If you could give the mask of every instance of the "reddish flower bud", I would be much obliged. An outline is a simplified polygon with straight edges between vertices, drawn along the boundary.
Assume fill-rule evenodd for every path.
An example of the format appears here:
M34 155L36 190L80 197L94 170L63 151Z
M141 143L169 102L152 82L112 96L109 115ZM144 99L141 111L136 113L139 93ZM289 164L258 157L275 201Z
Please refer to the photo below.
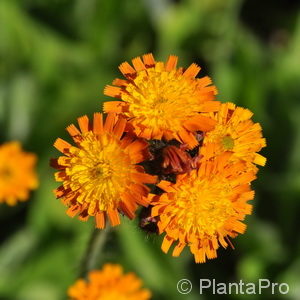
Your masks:
M178 174L190 172L194 167L194 161L189 154L185 151L175 146L171 145L172 146L168 146L163 149L163 155L162 153L163 159L162 165L165 174L175 173Z

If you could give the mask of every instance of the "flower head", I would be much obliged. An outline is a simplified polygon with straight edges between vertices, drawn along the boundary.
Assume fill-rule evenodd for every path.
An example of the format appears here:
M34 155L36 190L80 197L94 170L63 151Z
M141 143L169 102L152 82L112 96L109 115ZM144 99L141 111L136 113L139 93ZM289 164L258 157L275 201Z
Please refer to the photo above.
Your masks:
M80 278L73 286L71 286L68 291L68 295L73 300L144 300L150 299L151 295L149 290L141 288L143 282L133 273L124 274L121 265L105 264L102 270L96 271L91 271L88 276L89 280L88 282Z
M244 162L229 163L228 154L224 154L213 161L202 162L198 170L194 170L189 174L178 175L176 183L172 183L167 181L162 181L157 185L166 192L158 196L154 195L149 195L153 200L152 217L159 217L158 227L160 233L166 233L162 245L162 250L167 253L173 242L178 241L173 251L173 256L179 256L186 245L188 245L195 258L197 263L206 261L206 258L211 259L216 257L219 244L225 248L230 243L229 237L234 238L236 235L244 233L246 226L242 221L247 214L251 214L252 206L246 202L254 198L254 193L250 188L250 183L255 177L254 171L246 168Z
M203 155L204 159L209 159L218 156L224 152L228 152L232 153L231 159L234 161L242 160L251 164L265 165L266 159L257 152L266 146L266 142L262 135L260 123L254 123L251 119L253 113L247 109L241 107L237 107L232 103L226 103L221 105L219 112L209 114L211 118L215 120L216 122L215 128L211 131L205 133L203 144L200 150L201 155Z
M0 146L0 203L5 202L9 205L15 205L19 201L24 201L28 199L30 190L37 188L38 184L37 177L35 171L35 166L37 158L35 154L31 153L24 152L21 147L20 143L15 141L6 143Z
M198 144L193 132L211 130L214 126L215 121L205 116L201 113L217 111L220 102L214 101L217 92L215 86L211 85L211 81L209 77L196 78L201 68L195 64L190 65L187 69L180 68L176 69L177 61L177 57L172 55L168 59L166 63L162 62L156 62L152 54L146 54L142 58L138 57L132 60L133 66L126 62L122 63L119 68L126 79L117 79L113 81L113 86L106 86L103 94L114 97L119 98L123 101L104 102L104 110L107 112L114 112L124 114L132 125L137 136L149 139L176 139L181 142L188 144L191 149Z
M64 184L55 190L56 198L62 198L63 203L68 206L67 214L72 217L79 214L79 219L86 220L93 215L96 219L96 226L104 229L106 216L113 226L118 225L120 221L118 212L122 212L130 218L133 218L138 205L148 206L147 195L149 190L144 184L149 183L155 183L156 177L146 174L143 168L137 164L147 158L147 143L124 133L127 122L123 117L119 117L114 114L109 114L103 125L102 114L95 112L93 122L89 121L88 117L84 116L78 119L79 129L73 124L66 128L76 144L76 147L61 139L57 139L54 146L65 155L52 161L52 165L59 170L55 175L56 180Z

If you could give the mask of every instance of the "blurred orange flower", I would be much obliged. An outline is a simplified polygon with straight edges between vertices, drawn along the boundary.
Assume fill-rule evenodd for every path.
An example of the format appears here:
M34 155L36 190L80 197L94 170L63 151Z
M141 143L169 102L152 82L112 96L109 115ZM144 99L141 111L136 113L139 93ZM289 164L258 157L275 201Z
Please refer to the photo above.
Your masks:
M133 273L124 274L121 265L105 264L102 270L96 271L91 271L88 275L89 280L87 281L80 279L72 286L68 289L68 295L73 300L143 300L150 300L151 294L149 290L141 288L143 282Z
M28 153L23 151L19 142L13 141L1 145L0 148L0 203L6 202L9 205L16 205L18 201L26 201L29 197L29 191L37 188L38 182L35 167L37 159L36 155L32 153Z
M89 121L88 117L84 116L78 119L80 130L73 124L66 128L76 144L76 147L61 139L57 139L54 146L65 155L51 161L53 166L59 170L55 175L56 181L64 183L55 190L56 198L62 198L63 203L69 207L67 214L72 217L79 214L79 219L85 221L91 216L95 216L97 228L105 228L106 217L108 217L112 226L120 225L119 211L132 219L135 215L135 211L139 205L148 206L147 197L149 190L144 183L156 183L156 177L146 174L142 166L136 165L147 158L148 153L147 149L148 145L145 141L124 134L127 122L123 117L119 117L114 114L108 114L104 123L102 114L95 112L93 122Z
M127 117L132 125L137 136L149 139L164 139L168 140L175 139L186 144L191 148L195 147L198 143L193 132L198 131L207 131L213 129L215 121L200 113L217 111L219 106L219 102L214 100L217 93L215 86L211 85L211 79L208 77L196 78L201 68L194 63L186 69L180 68L176 68L178 57L171 55L166 62L156 62L152 54L146 54L142 58L138 57L132 60L133 67L127 62L122 63L119 68L126 79L117 79L113 81L113 86L106 86L103 94L123 100L121 101L104 102L104 112L112 112L121 113Z
M202 162L198 170L193 170L188 174L178 175L175 184L167 181L161 181L158 185L165 193L158 195L148 195L152 200L152 217L159 217L158 225L160 234L164 233L166 234L162 244L162 250L167 253L173 242L178 241L173 251L173 256L179 256L186 245L188 245L195 258L196 263L202 263L206 261L206 258L212 259L217 257L217 251L219 244L226 248L228 244L232 245L229 238L233 238L239 234L245 233L246 225L242 222L247 214L251 214L252 206L246 202L253 199L254 193L250 187L250 182L255 179L255 171L247 168L244 162L229 163L229 154L224 153L213 161Z

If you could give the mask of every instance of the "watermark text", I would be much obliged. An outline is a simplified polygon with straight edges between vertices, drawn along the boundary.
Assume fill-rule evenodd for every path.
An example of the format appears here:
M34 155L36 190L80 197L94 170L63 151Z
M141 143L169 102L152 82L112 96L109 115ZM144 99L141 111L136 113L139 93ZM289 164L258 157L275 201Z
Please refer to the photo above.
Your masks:
M267 289L269 293L273 294L280 294L284 295L289 293L289 285L286 283L282 283L272 282L268 279L259 279L258 282L244 282L242 279L238 282L232 282L226 283L218 282L214 279L200 279L199 286L199 294L207 293L218 294L220 295L225 294L263 294ZM177 289L179 293L184 294L189 294L193 289L192 282L188 279L180 279L177 284Z

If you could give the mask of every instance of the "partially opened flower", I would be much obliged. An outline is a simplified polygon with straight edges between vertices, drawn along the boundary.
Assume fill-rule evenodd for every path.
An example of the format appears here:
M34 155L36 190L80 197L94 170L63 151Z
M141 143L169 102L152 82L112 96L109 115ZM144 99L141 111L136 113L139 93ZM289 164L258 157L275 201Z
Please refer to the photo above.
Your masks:
M36 174L35 167L37 159L36 155L32 153L28 153L23 151L19 142L15 141L6 143L0 146L0 203L5 202L9 205L15 205L19 201L25 201L29 198L29 194L30 190L36 189L38 185L37 175Z
M102 270L96 271L91 271L88 275L88 281L80 279L68 289L68 295L73 300L146 300L150 299L151 295L150 291L142 288L142 281L133 273L124 274L121 265L105 264Z
M257 153L259 151L266 146L266 142L262 135L262 130L259 123L254 123L251 119L253 113L247 109L241 107L237 107L232 103L226 103L221 105L220 110L215 113L211 113L209 116L216 121L215 128L211 131L205 133L202 147L201 147L200 152L204 159L210 159L223 153L228 152L232 153L231 159L234 161L242 160L248 163L252 164L252 163L264 166L266 161L266 158Z
M149 183L155 183L156 177L146 174L143 168L137 164L147 158L147 142L125 134L124 133L127 122L123 117L119 117L114 114L109 114L103 125L102 114L95 112L93 122L89 121L88 117L84 116L78 119L79 129L73 124L66 128L76 144L76 147L61 139L57 139L54 146L65 155L52 161L52 165L59 170L55 175L56 180L63 183L55 192L57 198L62 198L63 203L68 206L67 214L72 217L78 214L80 220L86 220L91 216L95 216L97 228L104 228L107 216L113 226L120 224L119 211L132 219L135 215L135 211L139 205L148 206L147 195L149 190L144 184Z
M214 101L217 92L215 86L211 85L211 81L209 77L196 78L201 68L195 64L190 65L187 69L180 68L176 68L178 57L171 55L166 62L156 62L152 54L146 54L142 58L138 57L132 60L133 67L127 62L122 63L119 68L126 79L117 79L113 81L113 86L106 86L103 94L120 99L122 100L103 103L105 112L114 112L124 114L132 125L137 136L149 139L161 139L163 138L167 140L176 139L192 148L198 144L198 142L194 135L194 131L207 131L213 129L215 121L202 115L202 113L217 111L220 102Z
M186 245L188 245L195 258L196 263L206 262L206 258L211 259L217 257L217 250L221 244L225 249L228 244L232 245L229 238L233 238L239 234L245 233L246 225L242 222L247 214L251 214L252 206L246 202L254 198L254 193L250 188L250 182L255 179L254 171L246 167L244 162L229 163L228 154L223 154L213 161L203 162L200 166L198 170L194 170L188 174L178 175L176 183L172 183L167 181L161 181L158 185L165 193L158 195L150 195L153 200L152 217L159 217L158 227L160 233L166 233L162 245L162 250L166 253L174 242L178 242L173 251L173 256L179 256Z

